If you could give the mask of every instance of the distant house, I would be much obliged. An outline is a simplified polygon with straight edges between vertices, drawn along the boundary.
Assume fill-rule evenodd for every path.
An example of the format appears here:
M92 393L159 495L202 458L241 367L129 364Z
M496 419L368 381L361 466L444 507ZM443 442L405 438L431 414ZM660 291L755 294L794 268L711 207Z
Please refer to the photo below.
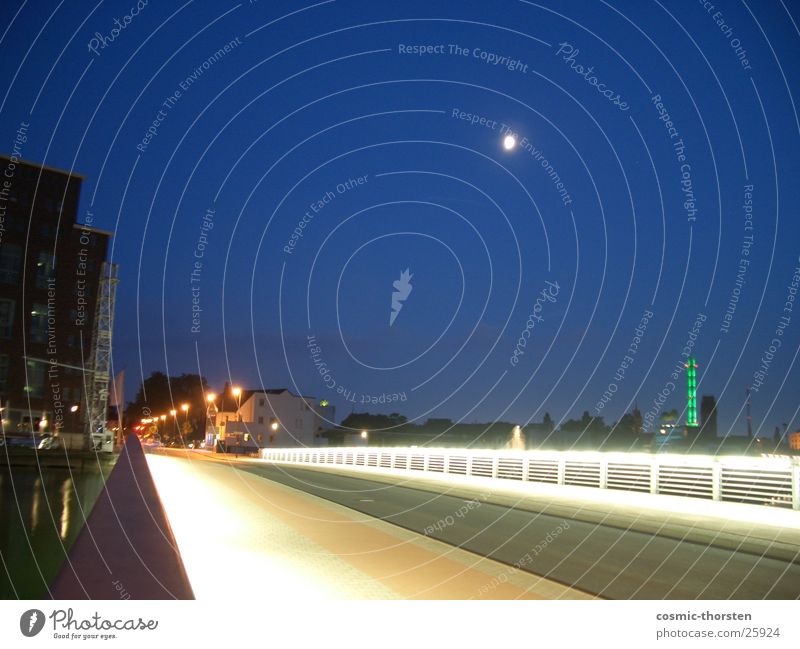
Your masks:
M320 436L321 432L334 421L335 409L326 403L322 405L313 397L295 395L286 388L275 389L243 390L237 399L227 386L215 413L212 409L207 432L207 444L216 441L229 448L271 448L304 447L324 444L326 440Z

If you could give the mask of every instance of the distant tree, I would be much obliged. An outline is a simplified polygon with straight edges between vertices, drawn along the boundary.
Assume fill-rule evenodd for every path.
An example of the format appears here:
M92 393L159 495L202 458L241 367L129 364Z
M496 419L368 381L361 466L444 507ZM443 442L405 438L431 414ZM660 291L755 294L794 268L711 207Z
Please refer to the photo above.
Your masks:
M129 402L125 410L125 417L129 426L136 425L143 418L159 417L158 428L163 440L168 441L182 437L191 439L200 436L205 429L206 405L205 394L209 388L205 378L195 374L184 374L171 378L160 372L153 372L141 385L133 401ZM185 413L180 409L183 403L189 404L189 410ZM177 420L173 419L169 413L172 409L177 411ZM161 423L160 415L166 415L166 419Z
M773 441L775 449L780 446L782 441L782 435L780 427L776 426L774 430L773 437Z
M635 412L624 414L619 421L612 425L601 447L616 450L630 450L636 442L641 428L641 418L636 416Z
M675 423L679 419L679 415L678 410L675 409L671 410L662 412L660 418L662 423Z
M354 431L363 430L372 431L400 427L407 423L407 418L397 413L393 413L389 415L365 413L351 413L341 422L340 427L345 429L349 429Z

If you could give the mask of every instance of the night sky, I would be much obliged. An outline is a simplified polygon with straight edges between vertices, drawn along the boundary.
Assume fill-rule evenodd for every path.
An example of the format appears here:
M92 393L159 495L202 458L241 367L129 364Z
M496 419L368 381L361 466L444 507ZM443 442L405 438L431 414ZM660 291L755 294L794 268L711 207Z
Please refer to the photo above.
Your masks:
M547 410L557 422L589 411L612 423L637 402L642 413L685 407L685 375L678 369L689 343L699 365L699 395L714 394L719 402L719 433L744 434L745 388L751 383L754 431L770 435L777 424L798 428L800 305L788 300L800 281L797 93L800 7L794 2L445 2L157 2L53 3L3 1L0 151L10 153L21 122L30 123L22 158L85 174L79 219L114 232L111 256L120 267L113 370L125 369L129 399L149 372L201 372L218 389L227 380L247 388L282 387L334 403L339 420L354 410L471 421L539 421ZM502 147L508 133L517 139L513 150Z

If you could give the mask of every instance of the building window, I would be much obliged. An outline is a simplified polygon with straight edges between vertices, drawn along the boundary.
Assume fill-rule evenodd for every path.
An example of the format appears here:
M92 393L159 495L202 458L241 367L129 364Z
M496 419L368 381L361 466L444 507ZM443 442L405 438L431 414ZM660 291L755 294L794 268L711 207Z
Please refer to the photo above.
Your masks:
M29 361L27 364L27 380L28 382L24 390L33 397L41 397L43 393L46 369L43 363Z
M35 303L31 312L31 318L30 341L34 343L44 343L47 339L47 306L39 303Z
M259 401L259 406L261 407L265 406L265 400L264 398L260 398Z
M36 288L47 288L48 282L53 276L53 271L55 267L55 256L46 252L41 252L40 251L36 269Z
M0 392L4 392L7 388L9 365L9 356L6 354L0 354Z
M264 424L264 418L263 416L259 416L258 419L258 423L260 424Z
M22 251L20 246L13 244L3 244L0 250L0 282L12 284L18 284L20 279L20 272L22 260Z
M13 300L5 299L0 299L0 337L9 338L12 336L14 311L15 302Z

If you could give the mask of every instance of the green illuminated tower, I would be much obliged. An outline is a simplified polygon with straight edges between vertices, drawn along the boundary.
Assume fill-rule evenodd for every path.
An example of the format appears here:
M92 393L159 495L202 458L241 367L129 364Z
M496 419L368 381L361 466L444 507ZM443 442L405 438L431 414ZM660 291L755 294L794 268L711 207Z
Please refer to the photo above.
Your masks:
M687 427L698 427L697 412L697 401L696 396L697 386L696 375L697 363L694 357L690 356L686 364L687 372L687 395L688 399L687 408Z

